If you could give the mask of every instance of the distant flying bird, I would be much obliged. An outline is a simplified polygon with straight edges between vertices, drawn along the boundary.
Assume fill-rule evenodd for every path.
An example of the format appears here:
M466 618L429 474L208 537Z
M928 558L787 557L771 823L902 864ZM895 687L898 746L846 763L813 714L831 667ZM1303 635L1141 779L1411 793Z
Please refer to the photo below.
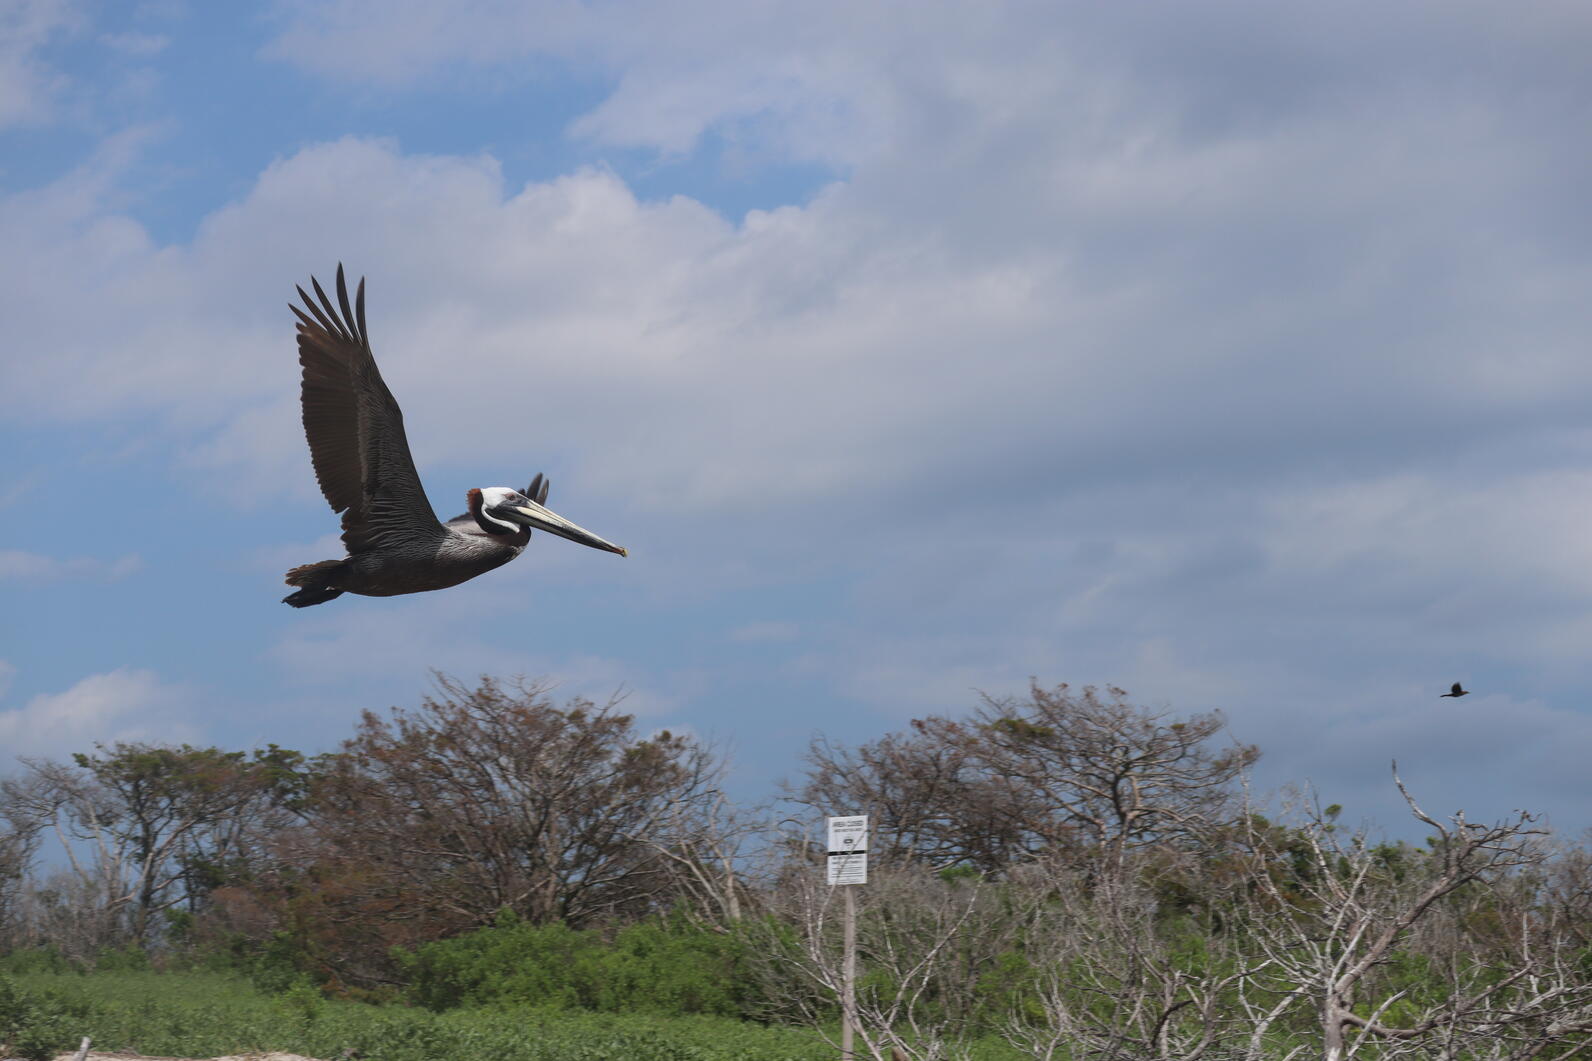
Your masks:
M351 311L341 263L335 279L340 315L314 277L311 282L320 304L297 287L309 315L296 306L299 359L303 368L301 400L303 423L317 480L332 509L342 514L342 537L348 556L295 567L286 574L286 583L299 588L283 600L297 609L322 603L345 593L384 597L451 587L507 563L523 551L534 527L591 547L626 555L626 551L544 508L550 483L539 473L523 493L506 487L471 488L467 493L468 512L440 523L427 499L411 457L398 404L380 376L370 348L364 310L364 280L360 281Z
M1444 698L1451 697L1456 698L1468 695L1469 691L1463 689L1460 682L1456 682L1452 685L1450 693L1440 694L1440 698Z

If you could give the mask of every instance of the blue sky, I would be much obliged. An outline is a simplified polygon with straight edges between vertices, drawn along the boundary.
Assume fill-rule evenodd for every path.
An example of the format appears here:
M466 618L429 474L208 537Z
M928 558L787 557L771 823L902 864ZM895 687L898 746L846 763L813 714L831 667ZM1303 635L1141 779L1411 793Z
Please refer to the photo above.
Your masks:
M1119 685L1152 708L1226 711L1236 737L1262 745L1259 788L1309 781L1353 816L1400 822L1386 767L1393 757L1428 810L1491 817L1525 806L1570 832L1592 824L1584 762L1592 741L1592 327L1591 73L1592 15L1579 2L1109 5L1082 3L427 3L405 0L239 5L22 0L0 15L0 446L0 754L60 755L115 738L330 749L364 710L418 702L430 672L543 676L599 699L622 687L645 725L688 730L732 747L743 796L769 794L815 732L854 742L1039 681ZM465 489L553 477L552 508L631 550L626 560L541 537L511 566L445 593L286 608L283 570L337 554L336 521L316 492L298 420L292 286L341 262L367 279L371 337L438 513L461 511ZM1459 678L1475 695L1437 700Z

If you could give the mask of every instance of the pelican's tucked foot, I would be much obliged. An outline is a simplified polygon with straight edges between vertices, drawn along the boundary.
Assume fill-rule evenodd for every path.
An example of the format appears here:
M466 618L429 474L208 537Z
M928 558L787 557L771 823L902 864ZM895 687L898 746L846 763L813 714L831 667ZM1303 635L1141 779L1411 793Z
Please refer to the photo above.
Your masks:
M332 585L346 572L346 560L327 560L293 568L286 575L285 581L288 585L303 587L283 599L284 603L300 608L323 603L341 595L345 591Z

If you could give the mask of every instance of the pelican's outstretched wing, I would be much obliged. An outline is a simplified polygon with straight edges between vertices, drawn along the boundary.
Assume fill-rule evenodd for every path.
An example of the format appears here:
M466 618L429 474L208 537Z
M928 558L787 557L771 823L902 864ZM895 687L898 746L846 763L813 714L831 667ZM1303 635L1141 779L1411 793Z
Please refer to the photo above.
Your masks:
M302 367L302 415L317 480L332 509L342 514L343 541L351 554L406 540L419 540L437 535L441 529L420 482L407 444L400 408L382 379L370 349L364 311L364 283L362 278L351 310L341 263L335 280L341 314L312 276L312 284L320 305L299 287L308 315L296 305L299 357Z

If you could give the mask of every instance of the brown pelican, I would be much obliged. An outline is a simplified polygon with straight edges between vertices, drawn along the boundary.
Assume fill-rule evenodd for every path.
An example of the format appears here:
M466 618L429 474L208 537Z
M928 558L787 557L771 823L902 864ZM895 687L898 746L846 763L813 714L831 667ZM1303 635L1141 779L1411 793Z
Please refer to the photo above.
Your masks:
M467 492L468 512L440 523L427 499L409 451L399 407L379 373L370 348L364 310L364 282L361 278L351 312L341 263L335 279L340 315L314 277L311 281L320 305L297 287L309 315L294 305L302 369L302 416L316 477L331 509L342 514L342 537L348 556L292 568L285 581L298 589L283 601L298 608L322 603L345 593L386 596L449 588L504 564L521 554L534 527L588 546L626 555L626 551L544 508L550 483L539 473L523 493L506 487L473 488Z
M1454 682L1449 693L1441 694L1439 698L1458 698L1469 694L1470 691L1463 689L1461 682Z

